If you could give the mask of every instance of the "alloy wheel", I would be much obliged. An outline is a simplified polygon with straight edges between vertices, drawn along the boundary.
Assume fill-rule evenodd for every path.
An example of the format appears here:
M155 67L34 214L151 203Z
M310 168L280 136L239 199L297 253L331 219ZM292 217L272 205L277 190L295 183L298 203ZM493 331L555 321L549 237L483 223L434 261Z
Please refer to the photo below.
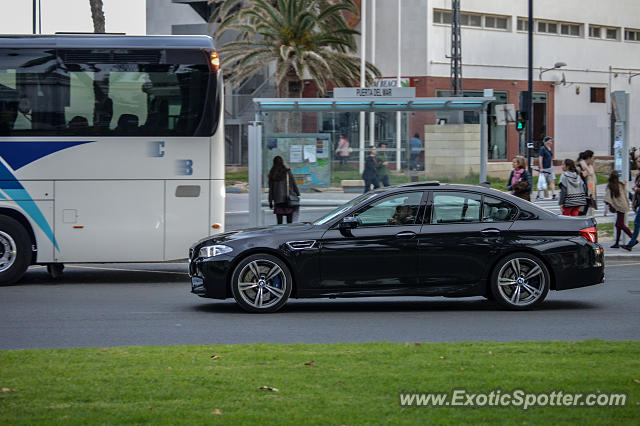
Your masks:
M497 287L501 297L511 305L519 307L525 307L531 305L544 296L547 283L546 275L541 265L533 259L522 257L516 257L505 263L499 270L497 278Z
M253 308L261 310L270 308L279 303L282 299L286 297L288 284L286 274L278 264L266 259L256 259L245 265L238 275L237 282L237 289L243 301Z

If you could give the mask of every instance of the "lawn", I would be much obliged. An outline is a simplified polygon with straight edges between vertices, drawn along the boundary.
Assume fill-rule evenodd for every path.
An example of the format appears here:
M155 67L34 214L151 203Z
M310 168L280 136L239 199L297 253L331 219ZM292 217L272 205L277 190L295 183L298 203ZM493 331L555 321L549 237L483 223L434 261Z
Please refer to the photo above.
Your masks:
M195 424L428 424L501 423L558 424L637 424L640 406L640 342L581 341L577 342L458 343L270 344L202 346L134 347L1 351L0 357L0 418L3 424L102 423ZM463 387L471 392L510 391L521 389L527 392L622 392L629 396L623 407L536 407L525 410L516 407L502 408L400 407L399 392L446 392Z

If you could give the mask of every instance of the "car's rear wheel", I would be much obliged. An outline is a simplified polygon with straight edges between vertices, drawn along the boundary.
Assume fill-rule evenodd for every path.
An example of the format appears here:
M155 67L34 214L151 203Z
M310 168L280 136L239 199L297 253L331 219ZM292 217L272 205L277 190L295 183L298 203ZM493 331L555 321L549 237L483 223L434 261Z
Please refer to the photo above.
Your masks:
M536 256L526 253L515 253L500 260L494 269L491 279L491 291L497 302L508 309L517 310L531 309L541 303L545 298L549 290L550 278L548 270L544 263Z
M286 302L291 294L293 282L289 268L277 257L267 254L255 254L244 259L236 266L232 275L231 288L234 299L241 308L249 312L274 312L280 309Z

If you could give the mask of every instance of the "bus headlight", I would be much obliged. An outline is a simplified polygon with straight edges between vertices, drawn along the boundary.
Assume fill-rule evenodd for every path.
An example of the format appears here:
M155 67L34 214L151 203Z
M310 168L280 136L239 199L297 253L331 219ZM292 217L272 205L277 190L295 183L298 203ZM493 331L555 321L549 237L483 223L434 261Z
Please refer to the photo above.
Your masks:
M210 246L206 246L202 247L199 251L199 257L208 258L228 253L234 250L232 248L225 245L214 245Z

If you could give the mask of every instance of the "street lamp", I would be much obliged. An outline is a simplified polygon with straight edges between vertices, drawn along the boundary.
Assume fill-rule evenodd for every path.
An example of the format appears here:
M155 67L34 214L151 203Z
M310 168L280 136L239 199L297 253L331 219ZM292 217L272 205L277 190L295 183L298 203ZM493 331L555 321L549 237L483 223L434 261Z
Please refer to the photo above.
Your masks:
M546 72L551 70L558 69L567 65L565 62L556 62L552 68L544 69L541 66L540 69L539 77L540 81L541 79L542 74Z

